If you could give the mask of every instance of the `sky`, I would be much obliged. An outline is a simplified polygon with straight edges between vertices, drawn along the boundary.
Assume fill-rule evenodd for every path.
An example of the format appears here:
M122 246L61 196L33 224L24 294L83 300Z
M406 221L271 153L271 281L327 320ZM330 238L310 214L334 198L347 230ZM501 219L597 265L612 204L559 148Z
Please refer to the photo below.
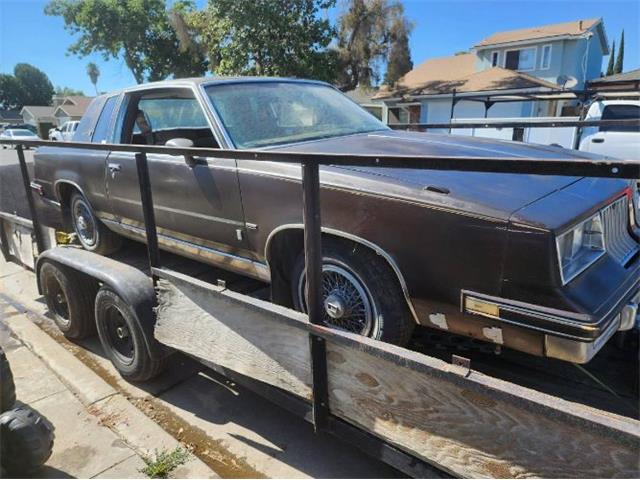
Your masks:
M414 28L410 41L411 53L415 65L431 58L451 55L458 51L467 50L482 39L494 32L602 16L610 43L614 38L618 44L622 28L625 32L625 71L638 68L640 64L640 0L402 0L408 19L413 22ZM107 91L132 85L136 82L121 58L105 61L99 53L83 58L67 54L67 49L74 37L64 29L62 18L45 16L43 12L47 0L0 0L0 73L12 73L14 65L21 62L29 63L46 72L54 85L82 90L87 95L95 94L94 88L86 73L86 64L92 61L99 66L101 73L98 83L99 91ZM345 6L347 0L338 0L338 5L328 14L334 19ZM197 0L198 5L203 5L207 0ZM602 67L606 68L607 56Z

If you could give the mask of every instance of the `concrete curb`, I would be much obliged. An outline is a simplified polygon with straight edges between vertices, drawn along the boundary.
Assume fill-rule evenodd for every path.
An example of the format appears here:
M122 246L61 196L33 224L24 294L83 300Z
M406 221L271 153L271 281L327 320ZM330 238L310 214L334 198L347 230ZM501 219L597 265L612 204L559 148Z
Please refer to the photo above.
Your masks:
M43 331L24 315L6 316L4 321L8 327L24 344L30 350L46 364L79 399L91 413L99 417L102 423L113 431L132 448L142 455L148 455L161 450L172 450L181 446L179 442L133 405L128 400L61 345ZM217 474L198 458L192 455L189 460L172 474L181 478L220 478Z

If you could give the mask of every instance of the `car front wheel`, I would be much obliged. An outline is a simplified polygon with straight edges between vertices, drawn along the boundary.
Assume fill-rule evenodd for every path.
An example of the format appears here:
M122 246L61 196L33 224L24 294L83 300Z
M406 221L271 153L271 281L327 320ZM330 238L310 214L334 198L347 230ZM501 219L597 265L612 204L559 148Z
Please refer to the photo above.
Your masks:
M323 239L323 276L322 280L323 302L323 322L328 326L398 345L406 345L410 339L415 323L409 311L403 292L393 271L383 259L366 247L355 244L348 244L330 239ZM301 312L307 312L307 296L306 273L304 263L304 253L301 253L295 263L291 277L291 290L294 307Z
M95 215L91 207L85 198L80 193L74 193L71 198L70 205L70 212L72 224L79 241L86 250L105 255L112 253L118 250L122 241L119 236L108 229Z

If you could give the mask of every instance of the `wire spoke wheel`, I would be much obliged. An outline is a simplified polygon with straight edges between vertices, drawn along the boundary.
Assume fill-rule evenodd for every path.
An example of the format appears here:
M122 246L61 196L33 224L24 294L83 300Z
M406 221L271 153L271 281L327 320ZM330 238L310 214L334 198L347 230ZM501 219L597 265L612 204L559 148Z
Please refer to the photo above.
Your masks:
M73 216L76 232L84 244L91 246L96 243L96 226L94 218L88 206L82 201L76 201L73 206Z
M334 264L324 264L322 280L323 306L323 323L329 326L350 332L366 336L371 334L377 313L372 297L363 281L346 267ZM306 272L303 272L299 279L297 290L299 304L304 312L307 313L307 295Z

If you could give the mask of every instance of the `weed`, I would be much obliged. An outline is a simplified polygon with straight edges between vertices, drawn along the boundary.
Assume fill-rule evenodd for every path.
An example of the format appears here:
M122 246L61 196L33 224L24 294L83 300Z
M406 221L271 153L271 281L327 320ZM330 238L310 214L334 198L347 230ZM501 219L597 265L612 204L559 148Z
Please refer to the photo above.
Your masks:
M156 450L154 456L143 456L143 459L147 466L139 471L151 478L168 478L172 471L187 461L190 455L189 451L180 447L177 447L171 451L163 450L159 452Z

